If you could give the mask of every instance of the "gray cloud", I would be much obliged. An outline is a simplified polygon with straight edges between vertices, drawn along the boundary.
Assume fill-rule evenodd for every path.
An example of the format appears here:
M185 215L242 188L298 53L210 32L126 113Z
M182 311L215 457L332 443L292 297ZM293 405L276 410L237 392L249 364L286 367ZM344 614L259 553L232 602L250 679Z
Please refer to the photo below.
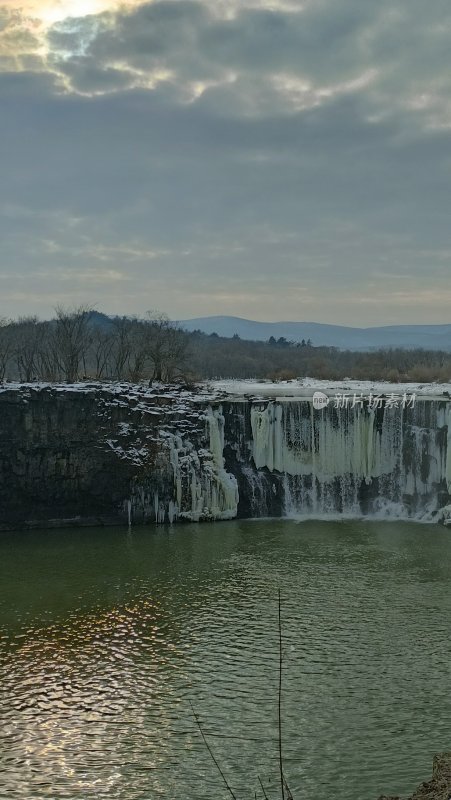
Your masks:
M351 0L319 0L300 11L242 7L232 15L221 14L218 5L171 0L138 7L128 13L108 13L62 22L48 33L49 52L43 69L42 53L32 53L35 44L22 38L20 67L8 63L0 81L4 123L0 128L0 151L4 154L0 192L2 251L0 255L1 295L7 308L20 312L72 297L91 297L109 310L138 312L155 305L178 317L221 312L268 318L287 317L361 323L446 318L451 247L449 229L451 116L448 38L451 10L442 0L368 3ZM0 31L22 30L25 21L0 13ZM33 291L27 304L26 285Z
M179 101L193 100L202 92L221 98L236 114L265 115L274 104L288 113L326 103L337 95L365 90L374 114L391 114L393 109L408 107L437 124L436 111L441 97L449 114L447 99L451 77L443 68L448 61L451 8L438 0L427 6L419 0L413 0L408 4L383 0L377 4L366 4L353 0L334 3L327 0L309 4L301 13L244 8L231 18L218 17L213 6L189 0L145 4L130 13L108 14L68 22L53 29L48 38L55 52L54 65L69 77L73 87L81 92L99 91L101 71L106 71L105 90L113 89L115 75L118 89L134 85L151 89L162 80L176 88Z

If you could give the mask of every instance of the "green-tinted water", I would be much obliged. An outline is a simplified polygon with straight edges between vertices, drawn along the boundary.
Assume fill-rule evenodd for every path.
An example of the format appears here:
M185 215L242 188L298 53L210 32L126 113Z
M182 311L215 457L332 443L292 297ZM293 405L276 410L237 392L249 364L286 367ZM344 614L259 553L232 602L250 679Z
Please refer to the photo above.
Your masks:
M282 587L284 647L283 712L285 767L296 800L375 800L382 791L406 793L430 774L432 754L451 747L451 534L442 528L400 523L255 521L183 526L171 529L44 531L3 535L0 539L0 791L1 800L51 798L211 800L227 796L192 717L189 700L202 720L206 736L240 800L254 798L260 776L271 798L277 798L277 698L278 664L277 590Z

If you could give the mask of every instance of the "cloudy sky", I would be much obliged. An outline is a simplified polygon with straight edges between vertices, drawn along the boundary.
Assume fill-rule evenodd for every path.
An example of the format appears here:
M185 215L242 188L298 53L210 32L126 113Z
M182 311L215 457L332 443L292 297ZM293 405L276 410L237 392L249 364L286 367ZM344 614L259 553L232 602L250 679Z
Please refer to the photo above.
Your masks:
M226 313L261 320L310 320L358 325L451 322L451 5L449 0L164 0L154 2L97 0L0 0L0 317L31 313L47 317L56 303L92 302L108 313L141 313L150 308L166 312L175 319Z

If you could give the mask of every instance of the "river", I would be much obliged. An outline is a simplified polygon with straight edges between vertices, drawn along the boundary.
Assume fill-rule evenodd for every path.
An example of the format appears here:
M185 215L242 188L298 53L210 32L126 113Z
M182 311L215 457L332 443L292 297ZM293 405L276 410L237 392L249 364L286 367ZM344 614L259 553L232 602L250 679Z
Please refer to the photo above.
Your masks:
M141 800L214 800L228 795L192 714L198 714L204 735L239 800L253 799L261 778L269 798L279 798L277 721L278 647L277 594L281 588L283 652L282 691L282 740L285 770L295 800L375 800L382 793L408 793L430 775L433 753L450 748L451 686L451 532L437 526L398 522L257 520L168 527L46 530L3 534L0 539L0 799Z

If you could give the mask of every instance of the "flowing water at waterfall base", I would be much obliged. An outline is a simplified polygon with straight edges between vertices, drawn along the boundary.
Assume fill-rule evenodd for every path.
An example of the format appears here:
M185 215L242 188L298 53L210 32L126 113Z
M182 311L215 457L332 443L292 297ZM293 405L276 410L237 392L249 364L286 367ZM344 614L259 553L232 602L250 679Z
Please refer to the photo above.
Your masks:
M282 592L283 643L283 742L286 772L296 800L375 800L382 792L407 793L430 774L433 753L451 748L451 532L437 526L402 522L254 520L155 528L63 530L4 534L0 542L0 799L141 800L210 800L227 795L191 715L190 700L203 723L204 733L239 799L254 798L260 775L270 798L278 797L277 771L278 587Z

